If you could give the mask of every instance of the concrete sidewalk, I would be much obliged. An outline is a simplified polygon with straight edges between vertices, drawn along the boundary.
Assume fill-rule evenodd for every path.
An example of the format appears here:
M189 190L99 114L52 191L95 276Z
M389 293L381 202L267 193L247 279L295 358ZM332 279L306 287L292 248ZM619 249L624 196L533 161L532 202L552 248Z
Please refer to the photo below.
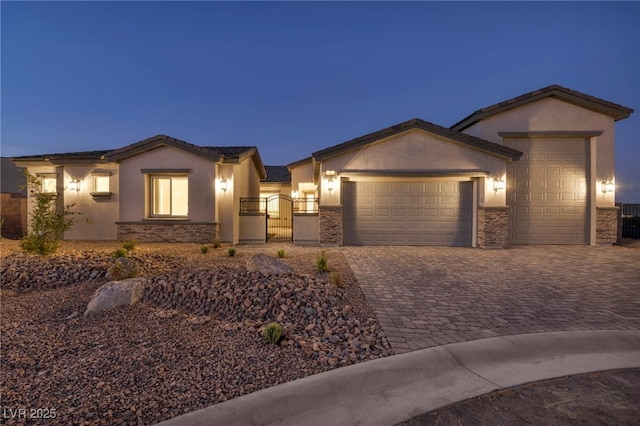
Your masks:
M260 425L267 424L290 425L392 425L453 403L497 390L526 383L564 376L611 369L640 367L640 330L585 331L554 332L496 337L433 347L338 369L279 385L221 403L160 423L160 425Z

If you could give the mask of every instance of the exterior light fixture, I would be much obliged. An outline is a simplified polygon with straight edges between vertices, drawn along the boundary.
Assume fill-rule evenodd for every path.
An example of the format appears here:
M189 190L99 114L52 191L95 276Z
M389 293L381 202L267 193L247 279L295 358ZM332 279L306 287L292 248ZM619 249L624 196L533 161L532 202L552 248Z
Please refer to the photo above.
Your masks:
M298 198L299 194L298 191L294 191L296 190L292 191L292 198Z
M68 189L73 191L80 192L80 188L81 184L79 179L76 177L72 177L71 181L69 182Z
M222 177L219 183L219 187L221 191L226 192L228 189L228 180L222 174Z
M334 170L328 170L324 172L325 177L328 179L327 189L329 192L333 191L334 187L334 178L336 175L336 171Z
M601 183L602 191L603 193L614 192L615 186L615 182L614 184L613 179L610 175Z
M493 188L494 192L496 192L500 190L505 190L506 186L506 184L503 178L503 174L499 173L494 179L493 177Z

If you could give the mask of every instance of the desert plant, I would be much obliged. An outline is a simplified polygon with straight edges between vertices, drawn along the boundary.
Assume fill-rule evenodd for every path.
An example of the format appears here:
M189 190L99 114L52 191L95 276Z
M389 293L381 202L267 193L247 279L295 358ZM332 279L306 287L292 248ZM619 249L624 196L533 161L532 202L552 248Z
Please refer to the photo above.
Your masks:
M126 250L128 252L134 251L137 243L137 241L133 240L129 241L126 241L122 243L122 248Z
M281 249L277 251L278 258L284 258L285 256L285 250L283 249Z
M113 280L124 280L124 279L137 277L139 274L138 266L131 260L127 258L117 258L112 266L108 270L108 277Z
M282 326L276 322L272 322L265 327L264 334L265 337L268 342L275 345L279 342L282 336Z
M202 254L204 254L208 253L209 249L209 246L208 245L204 245L202 246L201 246L200 250Z
M340 275L336 272L332 272L330 275L330 282L336 286L336 287L341 288L343 287L343 284Z
M323 250L321 256L317 259L316 264L316 266L319 272L326 272L329 270L328 267L328 261L325 250L324 252Z
M221 241L219 239L215 239L213 243L213 247L216 249L221 247Z
M70 211L74 204L63 206L60 198L57 193L47 192L43 189L43 179L28 172L25 172L26 182L25 186L34 197L33 208L30 214L30 231L21 241L21 246L24 252L45 255L53 253L59 248L59 243L65 232L69 230L73 225L74 221L72 216L80 213Z
M228 254L230 257L234 257L236 254L236 249L232 247L228 249Z
M113 254L113 257L116 258L125 257L125 259L128 255L128 251L127 250L123 248L120 248L116 250L115 251Z

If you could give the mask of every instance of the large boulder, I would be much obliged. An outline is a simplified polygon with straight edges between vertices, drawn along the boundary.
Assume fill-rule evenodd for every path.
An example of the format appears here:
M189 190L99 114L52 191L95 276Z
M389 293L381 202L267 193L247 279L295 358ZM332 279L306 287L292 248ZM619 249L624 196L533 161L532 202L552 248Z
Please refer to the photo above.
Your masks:
M139 277L127 279L120 281L115 281L109 282L97 289L88 305L84 315L109 309L119 306L130 305L134 304L141 300L144 294L144 290L146 282L146 278Z
M259 272L267 276L273 275L288 274L293 272L291 267L275 258L262 253L255 253L247 262L247 268L251 271Z

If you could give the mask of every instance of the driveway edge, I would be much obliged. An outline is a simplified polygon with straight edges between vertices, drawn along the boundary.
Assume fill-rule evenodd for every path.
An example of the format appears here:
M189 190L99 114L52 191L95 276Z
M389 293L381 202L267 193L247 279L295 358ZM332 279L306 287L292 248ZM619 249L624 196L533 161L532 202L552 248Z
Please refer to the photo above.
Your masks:
M508 387L558 377L612 369L640 367L640 330L600 330L536 333L489 338L440 346L406 353L333 370L262 390L165 421L159 425L260 425L267 424L290 425L362 424L383 426L392 425L456 402Z

